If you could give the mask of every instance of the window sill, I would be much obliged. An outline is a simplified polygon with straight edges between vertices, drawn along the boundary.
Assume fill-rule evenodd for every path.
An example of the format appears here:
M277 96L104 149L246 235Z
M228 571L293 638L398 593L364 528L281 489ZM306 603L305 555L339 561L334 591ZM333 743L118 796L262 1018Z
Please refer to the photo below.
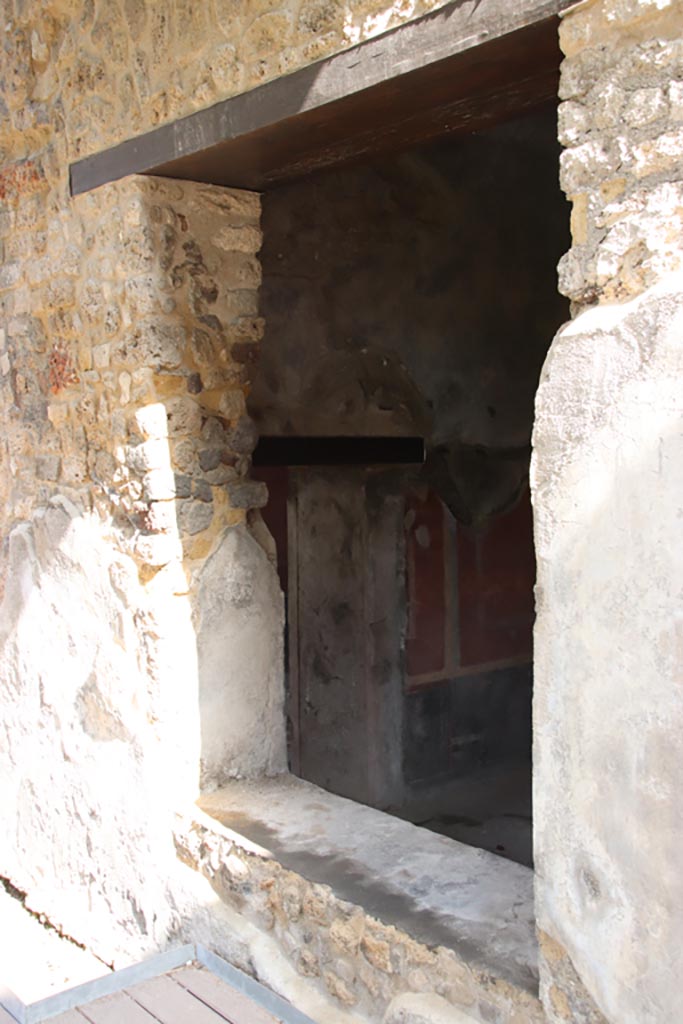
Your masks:
M198 805L206 814L230 831L230 840L238 846L243 836L245 853L270 859L309 882L329 886L336 899L349 902L386 926L391 926L428 948L445 947L470 966L535 997L538 989L537 954L533 896L533 872L528 868L417 827L376 810L326 792L295 777L288 775L256 781L237 781L217 791L203 796Z

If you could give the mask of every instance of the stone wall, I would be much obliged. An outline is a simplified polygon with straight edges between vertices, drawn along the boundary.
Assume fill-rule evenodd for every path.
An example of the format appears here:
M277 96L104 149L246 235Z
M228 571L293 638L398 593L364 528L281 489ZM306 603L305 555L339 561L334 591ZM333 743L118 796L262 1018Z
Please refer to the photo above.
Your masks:
M90 494L105 514L114 513L133 528L135 554L150 567L168 563L170 554L192 560L204 557L218 529L243 521L245 509L262 501L262 487L245 490L242 483L255 435L244 414L247 367L263 327L256 314L260 270L256 255L260 242L258 198L249 194L141 178L101 189L62 209L48 189L48 168L37 163L34 195L18 189L9 196L3 212L4 265L1 283L5 443L15 485L5 504L18 519L50 493ZM178 496L179 533L187 539L182 550L162 540L144 541L142 535L165 536L164 502Z
M0 842L0 872L28 894L28 904L106 959L123 963L184 936L201 937L231 955L232 925L222 931L222 909L177 861L171 837L172 814L196 796L201 769L205 787L235 775L282 771L285 759L281 683L281 595L254 508L264 500L264 489L247 478L254 433L243 412L248 376L262 328L257 314L259 206L256 196L148 179L129 180L72 201L68 186L69 161L261 82L428 9L429 3L283 4L96 3L86 0L34 4L3 0L0 72L0 534L2 748L0 752L0 795L7 827ZM251 696L236 711L235 686Z
M0 532L4 540L0 564L0 692L2 699L0 798L8 826L0 839L0 872L27 894L28 905L108 961L122 964L183 938L196 938L258 974L277 959L277 945L251 924L242 942L239 916L225 908L195 871L179 864L172 839L173 814L196 796L200 778L210 787L232 776L284 769L281 675L281 597L256 512L265 492L247 478L254 433L244 414L248 378L263 327L257 316L259 209L255 196L151 179L131 179L72 200L68 185L68 162L290 70L438 5L428 2L208 3L64 0L39 4L2 0L3 45L0 54ZM276 982L284 993L314 988L311 1005L323 1020L350 1019L319 978L309 982L290 969ZM249 695L237 712L236 689Z
M563 20L560 134L567 149L562 159L562 183L573 204L573 247L561 264L560 284L573 303L574 319L553 342L538 391L533 473L538 567L536 649L535 792L538 923L542 933L544 1001L550 1021L672 1022L680 1019L681 913L680 841L683 811L677 776L682 757L683 709L680 686L680 507L683 490L681 434L683 350L683 17L680 4L669 0L599 0L580 5Z
M0 841L0 871L28 893L31 904L107 959L130 959L190 933L241 961L231 942L234 922L192 871L180 873L171 839L173 812L196 793L202 740L205 783L283 767L279 680L280 602L268 553L256 542L255 512L264 495L247 477L252 431L243 415L247 372L261 329L256 316L258 209L254 196L174 183L128 181L72 201L68 193L67 162L299 66L439 4L405 2L173 3L2 0L3 46L0 55L0 494L2 551L0 803L8 823ZM538 912L543 938L543 994L550 1021L677 1022L681 935L679 849L683 814L675 783L681 759L681 700L675 685L680 642L681 347L683 52L680 5L674 0L596 0L579 6L564 20L561 124L564 186L573 201L573 247L561 266L562 289L574 302L575 319L553 343L538 397L534 477L539 564L536 715ZM223 746L214 728L216 673L230 703L229 659L237 632L247 636L238 678L252 668L261 692ZM224 580L237 552L251 570L224 583L224 608L213 603L212 573ZM275 741L239 750L233 741L252 731ZM233 626L217 635L214 625L226 612Z
M113 4L95 0L48 0L38 6L19 0L1 0L4 40L0 61L1 100L0 161L24 159L48 147L58 153L59 161L76 159L303 66L442 5L444 0L233 0L209 0L201 5L184 0L122 0Z
M200 804L212 818L197 811L179 821L175 833L179 856L208 880L226 908L262 936L262 948L252 945L252 956L259 956L267 983L275 986L286 969L313 988L329 996L354 1024L360 1019L391 1024L475 1024L539 1024L544 1015L535 991L532 872L507 862L500 873L493 855L462 846L459 859L457 845L366 807L359 807L290 776L267 782L244 782L204 797ZM266 945L278 952L271 966L263 960ZM413 1016L400 1017L400 1008L412 1005ZM328 1022L327 1013L313 1019Z
M167 888L172 872L171 815L197 795L200 760L205 787L231 776L278 772L285 768L282 680L281 594L272 562L249 528L250 510L264 501L264 487L247 479L255 433L244 413L247 369L262 329L255 308L260 273L255 254L260 244L258 198L249 194L151 179L133 179L82 198L62 212L46 193L47 170L42 168L31 191L6 196L3 220L6 259L2 280L3 509L7 542L2 553L1 674L4 737L0 765L3 808L16 826L3 834L0 871L67 932L93 945L105 958L163 944L179 925ZM234 687L251 694L237 710Z

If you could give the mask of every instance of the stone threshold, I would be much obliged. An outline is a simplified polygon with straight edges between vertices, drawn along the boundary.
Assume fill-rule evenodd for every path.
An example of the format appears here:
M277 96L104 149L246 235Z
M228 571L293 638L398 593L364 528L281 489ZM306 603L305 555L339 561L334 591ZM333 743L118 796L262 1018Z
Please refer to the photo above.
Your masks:
M283 940L300 973L317 974L312 948L317 948L322 965L338 955L346 958L347 969L363 976L353 958L364 953L365 987L374 990L367 976L368 962L382 977L376 988L385 995L405 988L411 964L420 963L421 978L462 1006L484 1000L493 1020L521 1019L542 1020L538 998L537 946L533 894L534 875L530 869L322 790L291 775L254 781L235 781L199 800L200 812L191 823L186 820L175 838L180 857L207 877L221 897ZM297 941L303 935L308 961L297 963ZM259 893L268 892L267 907Z

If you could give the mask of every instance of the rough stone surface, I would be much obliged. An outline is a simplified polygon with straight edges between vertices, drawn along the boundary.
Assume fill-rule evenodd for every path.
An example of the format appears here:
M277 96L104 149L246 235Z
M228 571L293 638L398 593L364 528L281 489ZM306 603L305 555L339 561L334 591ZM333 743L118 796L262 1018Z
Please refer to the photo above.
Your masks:
M249 229L251 245L259 246L259 199L245 193L153 179L133 179L82 198L48 218L46 176L38 179L43 201L35 223L24 224L25 193L7 208L11 245L25 240L28 254L34 241L44 255L25 264L23 275L0 282L3 348L9 371L3 378L4 459L9 471L3 478L5 516L15 522L27 517L37 500L60 492L114 520L122 546L135 551L137 534L168 533L170 520L151 515L150 501L174 499L170 476L174 469L191 478L191 491L203 504L178 505L177 512L186 568L204 557L224 527L242 521L251 501L262 502L260 491L243 479L249 462L230 468L244 452L245 427L240 421L248 375L244 366L231 360L230 344L247 330L258 339L260 329L249 311L260 275L233 283L235 262L254 261L254 253L229 250L219 236L226 226ZM231 472L211 479L202 463L203 439L213 427L217 461ZM230 481L239 498L233 507L224 485Z
M275 0L254 4L219 0L196 7L180 0L160 0L151 8L140 0L128 0L115 6L81 0L53 0L42 7L2 0L2 16L7 45L3 47L0 76L5 84L0 149L3 163L48 151L56 138L61 160L73 160L284 74L443 5L444 0L362 0L348 4L329 0ZM7 186L14 190L30 185L41 174L34 166L11 168ZM247 232L238 234L234 247L250 246Z
M683 147L681 143L680 89L683 66L680 5L674 3L640 4L596 0L564 16L560 38L566 57L561 70L559 135L566 148L561 161L561 184L573 204L572 228L573 246L560 263L560 288L578 307L600 301L623 301L655 283L662 274L683 269Z
M546 1003L553 1013L563 1020L577 1021L581 1024L606 1024L607 1020L598 1008L580 978L566 950L541 930L539 934L540 953L544 967L543 995Z
M535 988L535 950L531 870L478 851L326 792L298 779L285 777L272 780L234 783L202 798L201 805L213 818L196 817L180 823L175 835L182 859L202 872L222 900L275 939L296 971L363 1018L379 1022L395 997L411 992L422 998L439 996L436 1005L468 1013L473 1020L497 1024L532 1024L543 1019Z
M455 1009L438 996L431 995L427 996L409 993L398 997L392 1001L383 1020L383 1024L470 1024L477 1019L459 1010Z
M0 841L0 872L28 894L33 906L108 961L133 959L194 932L189 923L199 910L180 879L170 831L174 812L198 795L201 742L197 638L188 594L202 592L194 583L212 550L220 550L225 531L245 522L255 490L249 488L243 408L248 372L230 356L231 344L247 335L257 344L262 325L253 317L259 277L254 254L260 242L258 198L249 194L157 179L131 179L72 202L65 196L65 167L53 151L6 171L1 183L0 242L5 260L0 278L0 490L3 534L8 539L0 565L3 602L0 620L2 721L0 780L3 808L14 823ZM275 639L259 647L260 684L276 692L282 656ZM258 579L278 610L275 569L263 558ZM198 456L208 443L219 450L219 468L207 474ZM240 508L233 508L225 484L242 481ZM240 772L238 755L223 744L232 775ZM239 248L232 249L230 231L238 232ZM264 754L264 760L275 771L276 756ZM254 772L252 754L244 771Z
M248 291L243 280L236 291L230 284L233 262L245 260L244 243L236 255L216 233L229 227L249 229L250 244L258 246L258 199L243 193L149 179L133 179L76 202L56 220L48 221L46 210L27 237L20 219L21 205L9 208L13 240L50 237L55 241L40 269L27 262L24 273L30 285L46 279L46 288L9 289L0 295L5 318L2 339L11 370L3 382L3 460L4 515L7 526L28 519L35 505L63 494L81 511L95 510L114 548L133 561L157 592L184 574L189 580L227 527L243 521L251 499L262 501L261 487L243 479L249 462L231 470L239 496L239 508L232 507L224 479L206 477L199 455L210 430L220 443L217 459L229 462L238 456L230 447L231 430L245 428L218 415L218 405L235 390L241 397L247 381L244 369L230 360L230 338L241 336L244 320L240 303ZM201 333L209 387L187 394L187 380L198 372L193 340ZM142 658L148 644L144 620L135 620L134 629ZM174 471L180 470L180 487L176 492ZM155 578L165 565L170 571Z

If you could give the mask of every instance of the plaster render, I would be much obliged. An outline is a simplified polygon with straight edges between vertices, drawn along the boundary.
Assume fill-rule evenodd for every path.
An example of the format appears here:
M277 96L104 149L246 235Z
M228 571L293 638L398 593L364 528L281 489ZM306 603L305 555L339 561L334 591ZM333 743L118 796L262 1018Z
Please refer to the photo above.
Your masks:
M572 299L575 320L560 331L549 352L537 395L532 474L538 566L535 693L535 839L542 992L549 1021L675 1022L680 1018L681 928L683 898L678 867L683 808L675 781L681 756L680 639L681 580L680 529L683 454L680 434L683 337L683 286L680 220L683 149L673 141L680 113L676 102L683 73L681 5L665 1L643 4L607 0L580 5L563 20L561 39L567 57L562 68L560 132L567 149L562 159L562 182L573 203L573 246L560 265L560 286Z
M165 884L172 851L169 839L175 800L192 800L198 752L197 699L190 682L196 675L190 610L186 598L151 600L139 583L135 564L113 547L96 516L81 514L71 503L58 498L10 534L4 597L0 613L0 684L3 694L0 800L8 823L0 839L1 870L55 923L110 960L117 955L131 956L164 943L174 919ZM172 694L162 684L166 662L172 658L188 684ZM139 643L139 619L147 620L147 644Z
M269 557L243 526L228 529L198 574L195 596L199 684L199 699L202 739L201 775L203 789L224 784L229 778L279 774L287 770L284 703L283 666L284 607L278 580Z
M676 274L623 305L600 306L579 316L556 337L538 392L534 463L538 571L536 644L535 749L536 858L539 926L566 947L577 971L610 1021L638 1024L678 1020L680 963L677 954L683 946L679 835L683 826L683 807L676 782L683 704L678 686L683 560L672 540L680 534L680 496L683 492L683 446L680 429L683 358L683 280ZM674 955L662 958L662 942Z
M466 1013L454 1009L438 996L424 996L411 993L406 995L400 996L393 1000L383 1020L383 1024L470 1024L476 1019Z

